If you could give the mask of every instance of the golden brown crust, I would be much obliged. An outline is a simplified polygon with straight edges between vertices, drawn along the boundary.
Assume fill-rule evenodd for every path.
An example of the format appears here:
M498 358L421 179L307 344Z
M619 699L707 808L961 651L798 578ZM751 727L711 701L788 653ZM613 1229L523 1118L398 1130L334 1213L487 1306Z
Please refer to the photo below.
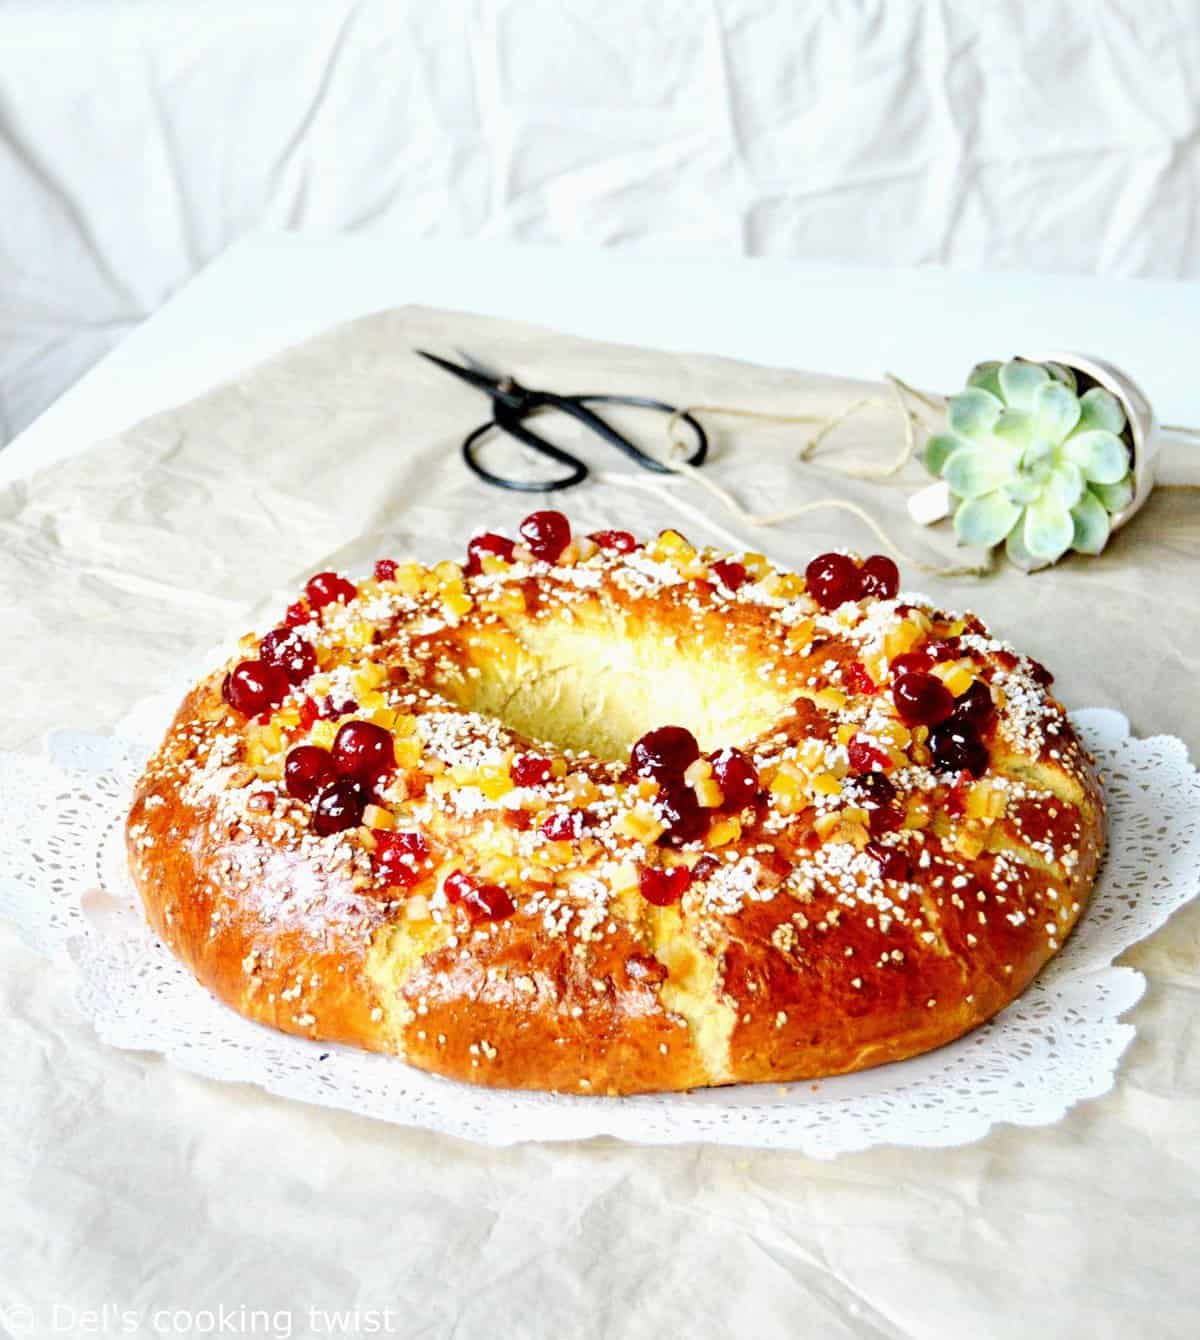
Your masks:
M980 623L902 601L871 601L823 615L796 580L750 555L751 582L734 596L711 579L708 556L663 541L644 554L574 554L575 564L488 563L484 575L464 580L455 565L402 569L398 580L366 583L350 607L332 606L302 629L320 653L318 677L262 721L248 721L224 704L219 673L192 690L138 788L127 826L131 869L154 929L209 990L247 1017L293 1033L393 1053L429 1071L489 1085L614 1093L825 1076L906 1058L961 1036L1016 997L1069 934L1090 892L1103 846L1103 805L1095 772L1034 665L990 638ZM678 850L655 843L653 790L597 757L540 745L489 715L502 705L509 723L552 701L569 745L572 720L599 715L605 745L671 719L694 676L702 746L737 745L753 755L766 798ZM409 887L382 886L371 851L384 828L315 838L309 805L288 797L279 779L281 757L299 740L327 743L338 719L373 714L394 730L403 764L382 800L380 820L427 837L431 854ZM926 739L897 722L884 681L899 646L950 645L964 676L985 681L999 706L987 774L977 781L933 772ZM846 765L846 740L860 735L894 751L889 767L904 825L875 834L860 777ZM644 658L603 672L631 676L619 694L592 702L585 672L571 688L562 660L617 643L651 649ZM507 888L513 915L482 921L445 899L445 876L457 868ZM653 906L638 893L638 871L686 866L691 887L674 906ZM513 752L553 760L557 774L543 786L513 788ZM548 814L581 814L582 836L553 842L539 832ZM666 676L666 704L648 687L644 705L628 687ZM882 878L878 857L899 852L907 874ZM334 716L305 724L306 695ZM723 738L740 723L756 733Z

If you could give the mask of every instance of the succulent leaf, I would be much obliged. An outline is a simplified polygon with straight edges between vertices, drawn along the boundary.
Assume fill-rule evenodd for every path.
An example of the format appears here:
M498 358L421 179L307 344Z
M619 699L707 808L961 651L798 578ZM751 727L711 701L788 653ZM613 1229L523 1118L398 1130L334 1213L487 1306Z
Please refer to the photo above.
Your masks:
M949 457L963 445L961 440L949 434L939 434L929 438L922 453L922 460L926 467L932 474L940 476Z
M1063 460L1051 473L1044 487L1045 494L1053 498L1062 506L1068 509L1074 508L1085 492L1085 483L1081 470L1072 462Z
M1102 504L1110 514L1115 514L1125 509L1133 500L1136 490L1131 476L1114 484L1102 484L1094 483L1089 486L1089 490Z
M1073 391L1058 381L1051 381L1038 389L1034 398L1034 414L1039 432L1052 443L1060 442L1073 431L1080 418L1081 406Z
M947 410L947 424L952 433L971 439L988 437L1004 409L1003 402L987 390L971 387L949 399Z
M1089 481L1101 484L1115 484L1128 474L1130 467L1128 451L1123 441L1113 433L1103 430L1091 430L1071 436L1063 445L1062 449L1065 456L1077 465Z
M1044 366L1051 377L1070 390L1073 394L1077 393L1078 385L1074 371L1068 366L1055 362L1045 362Z
M984 389L1002 400L1003 396L999 381L998 374L1002 363L997 360L980 362L971 371L967 379L967 386Z
M1109 391L1101 387L1093 387L1080 398L1080 430L1099 429L1120 435L1124 430L1127 422L1125 412L1119 400Z
M1041 365L1017 358L1010 360L1000 367L998 377L1005 402L1010 407L1028 411L1033 407L1035 395L1039 388L1050 381L1049 373Z
M1098 498L1086 490L1071 511L1074 527L1072 547L1081 553L1098 554L1104 547L1110 535L1111 525L1108 511Z
M1063 507L1053 498L1044 495L1026 509L1023 525L1023 540L1026 548L1036 559L1050 563L1057 561L1070 546L1074 535L1074 523L1069 509Z
M1025 546L1023 537L1024 523L1018 523L1010 532L1005 543L1006 557L1017 567L1027 572L1035 570L1040 567L1046 566L1046 561L1035 557Z
M1009 500L1002 491L997 490L977 498L965 500L956 511L954 518L955 533L961 543L991 547L1005 538L1021 516L1022 508Z
M1010 472L1010 465L1007 456L984 447L962 446L948 458L942 473L953 492L964 498L979 497L996 489L1004 483Z

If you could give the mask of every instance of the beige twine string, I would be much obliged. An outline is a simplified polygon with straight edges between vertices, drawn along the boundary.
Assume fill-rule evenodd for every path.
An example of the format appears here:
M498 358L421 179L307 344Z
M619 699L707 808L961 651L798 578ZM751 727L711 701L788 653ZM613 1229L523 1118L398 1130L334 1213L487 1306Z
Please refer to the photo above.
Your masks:
M905 440L902 450L892 462L883 466L831 465L831 469L847 477L862 480L882 480L896 476L914 457L918 448L918 431L928 434L931 429L905 401L906 394L937 413L942 407L932 398L917 390L890 372L885 377L892 395L886 399L877 395L863 397L824 419L813 415L790 415L707 404L687 406L676 410L667 423L669 454L665 463L669 469L694 481L722 503L742 524L757 528L773 527L817 510L834 509L848 512L864 524L891 553L902 562L924 572L944 577L987 574L992 568L991 550L982 563L950 566L931 565L906 552L865 508L849 500L836 498L817 499L777 513L758 514L748 511L730 491L715 482L708 473L679 458L692 449L677 436L678 425L685 415L706 414L750 419L781 424L818 424L817 429L797 454L805 463L839 426L868 407L884 403L893 404L905 423Z

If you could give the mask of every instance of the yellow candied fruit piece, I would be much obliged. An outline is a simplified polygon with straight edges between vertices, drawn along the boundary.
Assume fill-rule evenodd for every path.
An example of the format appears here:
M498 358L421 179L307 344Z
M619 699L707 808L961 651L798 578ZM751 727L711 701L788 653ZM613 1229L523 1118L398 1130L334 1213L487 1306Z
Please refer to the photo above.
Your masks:
M449 619L458 620L473 607L473 600L461 587L457 589L450 589L444 593L442 600L442 610Z
M641 800L652 800L658 793L658 785L652 778L638 778L633 787L634 794Z
M614 824L614 832L646 845L653 843L666 828L646 806L638 805L620 815Z
M291 728L299 725L299 712L293 705L276 710L274 720L282 729Z
M391 730L396 737L405 737L413 735L416 730L416 719L413 715L396 712Z
M330 720L319 720L312 725L309 734L311 743L327 749L331 748L338 729L337 723Z
M394 746L396 762L399 767L406 769L413 769L421 760L421 743L415 736L396 740Z
M889 662L897 657L910 651L924 636L921 628L910 618L906 618L895 627L887 632L884 638L884 654Z
M710 762L703 758L697 758L687 768L684 773L684 780L687 785L694 788L701 783L710 779L712 775L712 767Z
M431 571L440 586L446 586L457 583L461 583L463 575L463 569L458 563L451 560L441 560Z
M509 570L512 565L500 555L485 553L481 559L481 568L484 575L494 576L502 575Z
M741 837L742 827L740 820L735 816L725 816L712 824L706 838L706 845L710 847L721 847L737 841Z
M973 785L968 792L965 807L967 817L971 819L994 820L1002 816L1007 808L1007 796L1003 789L986 782L980 782Z
M813 695L813 701L815 705L830 711L837 711L846 705L847 699L845 693L836 689L829 688L816 691Z
M798 757L801 765L811 771L816 768L824 768L825 750L823 744L819 741L811 738L804 741L798 752Z
M806 788L803 781L793 770L781 768L772 781L769 788L777 809L784 815L790 815L804 808L808 800Z
M807 618L791 626L787 635L787 641L790 646L797 647L805 647L811 643L815 630L815 624L812 618Z
M952 638L960 636L966 631L966 624L965 620L957 619L948 625L943 634L944 638Z
M366 692L360 692L356 695L359 711L363 713L370 713L387 706L386 699L383 694L373 690Z
M698 803L704 808L715 809L720 807L724 800L724 794L718 783L710 779L706 779L693 786Z
M856 724L848 722L838 727L835 736L837 743L841 745L847 745L857 732L858 728Z
M557 779L561 779L567 775L568 769L567 761L561 757L555 757L551 762L551 767L552 775Z
M892 748L887 752L893 768L900 769L906 767L909 761L907 755L902 749Z
M936 664L932 667L932 673L940 679L955 697L962 696L974 681L975 676L972 669L968 664L958 661L949 661Z
M430 919L431 913L428 898L422 894L417 894L409 897L405 905L405 918L410 921L425 921Z
M389 731L393 729L398 716L396 710L383 706L370 711L369 716L372 722Z
M484 766L479 769L478 782L479 788L488 799L496 800L514 789L514 783L507 770L492 766Z
M967 857L973 859L981 854L986 844L986 837L973 827L963 825L957 834L955 840L955 847L958 852Z
M572 842L565 840L556 840L547 842L537 848L534 858L551 869L559 869L567 866L573 858Z
M479 874L488 882L504 884L516 884L520 882L521 861L510 853L498 851L485 855L478 865Z
M926 611L918 607L914 607L910 611L907 617L915 623L923 634L929 634L933 628L933 624L932 620Z
M371 645L374 641L376 630L375 625L366 620L356 620L346 628L342 640L347 646L362 647Z
M377 689L387 680L388 672L384 666L374 661L369 661L360 667L354 677L355 688L361 693L365 694Z
M366 827L375 830L385 830L392 829L395 825L395 817L388 809L372 804L368 804L363 811L362 822Z
M654 543L654 549L657 555L670 557L684 561L690 561L696 557L696 550L679 532L672 529L667 529L661 532Z
M814 830L823 840L829 838L837 828L841 821L841 815L835 811L820 815L814 822Z
M763 554L755 552L747 552L741 556L740 561L750 576L759 580L771 571L771 564Z
M609 878L611 887L615 893L637 890L639 886L640 874L637 864L627 861L614 866L611 870Z
M419 594L423 588L425 576L425 571L421 564L412 562L398 564L393 578L392 583L402 594L413 596Z
M863 661L864 667L872 680L877 685L881 685L886 682L888 674L888 664L887 657L882 653L876 653Z
M912 742L912 733L905 724L897 718L883 723L876 731L880 738L902 749Z
M582 773L573 773L566 778L566 798L568 803L574 807L583 807L595 801L599 795L598 789L588 776Z
M841 783L827 772L821 772L811 778L811 790L818 794L832 796L840 795L842 791Z

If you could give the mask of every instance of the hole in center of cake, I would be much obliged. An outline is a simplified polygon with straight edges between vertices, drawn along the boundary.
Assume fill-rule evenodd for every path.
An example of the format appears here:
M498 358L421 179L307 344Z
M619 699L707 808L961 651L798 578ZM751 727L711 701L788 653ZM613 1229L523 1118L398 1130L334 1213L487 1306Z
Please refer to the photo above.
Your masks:
M587 619L553 618L529 622L516 631L496 625L471 644L471 674L440 689L459 706L489 715L536 741L614 761L625 760L633 743L648 731L667 723L690 729L704 751L748 743L770 728L790 704L791 696L764 675L761 663L752 663L748 652L734 645L714 647L699 639L690 642L649 623L596 620L590 611Z

